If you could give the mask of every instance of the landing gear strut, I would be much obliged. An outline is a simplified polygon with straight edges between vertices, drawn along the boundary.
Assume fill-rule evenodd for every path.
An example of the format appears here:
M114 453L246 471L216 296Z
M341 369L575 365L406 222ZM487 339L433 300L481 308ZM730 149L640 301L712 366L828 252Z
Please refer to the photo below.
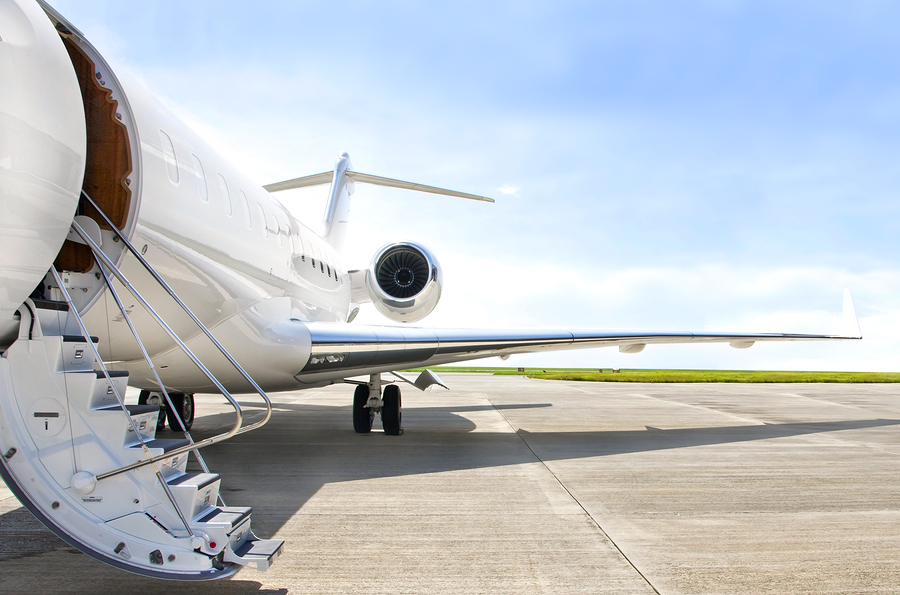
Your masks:
M371 375L369 383L357 385L354 393L353 406L353 425L356 432L361 434L370 433L376 412L380 412L385 435L401 435L403 431L401 424L402 413L400 388L393 384L386 385L382 398L381 391L381 380L380 375Z
M157 431L161 431L165 428L166 418L166 407L164 403L164 398L162 393L142 390L139 396L138 403L142 405L160 405L159 414L156 427Z

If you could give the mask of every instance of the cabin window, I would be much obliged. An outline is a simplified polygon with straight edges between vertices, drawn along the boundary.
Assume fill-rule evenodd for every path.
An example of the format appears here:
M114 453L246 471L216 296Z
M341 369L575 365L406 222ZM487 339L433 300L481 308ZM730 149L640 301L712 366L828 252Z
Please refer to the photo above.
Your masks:
M270 212L267 220L270 233L276 236L278 242L279 248L282 244L282 239L280 234L279 225L277 219L274 214Z
M209 199L208 194L208 188L204 170L201 161L194 153L192 157L200 199L205 203L207 203Z
M258 213L259 218L261 223L262 233L264 237L268 237L268 231L266 222L265 213L261 204L257 202L256 205Z
M218 177L219 188L226 214L230 217L233 215L233 208L231 199L226 180L223 175L219 172Z
M251 213L250 209L249 202L246 195L243 191L239 189L239 194L241 198L241 204L243 211L246 226L248 229L252 229L252 222Z
M164 131L160 129L160 138L165 159L168 176L171 182L177 185L179 182L179 173L174 145L171 139Z

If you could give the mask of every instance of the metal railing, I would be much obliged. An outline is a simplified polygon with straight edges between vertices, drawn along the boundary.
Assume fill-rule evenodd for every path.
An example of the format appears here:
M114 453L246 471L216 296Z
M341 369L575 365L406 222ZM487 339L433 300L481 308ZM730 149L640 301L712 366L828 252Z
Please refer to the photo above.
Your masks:
M194 537L188 520L184 515L162 473L161 468L155 464L161 457L152 457L149 449L133 418L128 413L123 396L117 388L90 335L60 275L53 264L50 270L84 337L93 353L95 361L99 363L101 370L128 420L141 446L143 452L148 459L144 464L146 465L153 464L153 470L178 516L187 531L189 536ZM95 481L111 476L109 474L95 476ZM170 453L165 456L172 456Z
M152 373L170 411L178 412L167 390L158 374L157 370L138 333L118 293L113 286L107 270L101 264L99 268L105 282L140 350L144 359ZM195 443L181 415L174 415L182 432L191 445ZM193 453L204 472L209 473L209 468L199 450L195 450ZM217 498L221 505L226 506L220 493Z
M82 195L94 208L109 227L165 291L170 295L232 365L247 381L263 399L266 409L263 419L243 428L243 414L240 406L231 394L194 354L191 350L133 286L122 272L78 223L73 221L72 228L90 248L100 264L101 271L106 268L125 286L176 344L226 398L235 410L236 418L234 426L227 432L174 449L162 455L121 467L112 471L97 475L96 479L99 480L151 464L163 459L199 449L228 439L236 435L254 430L266 424L272 415L272 402L262 389L238 363L146 260L90 197L82 190ZM127 320L127 314L120 300L115 299ZM104 277L113 292L110 280L104 270ZM157 381L162 385L157 374Z

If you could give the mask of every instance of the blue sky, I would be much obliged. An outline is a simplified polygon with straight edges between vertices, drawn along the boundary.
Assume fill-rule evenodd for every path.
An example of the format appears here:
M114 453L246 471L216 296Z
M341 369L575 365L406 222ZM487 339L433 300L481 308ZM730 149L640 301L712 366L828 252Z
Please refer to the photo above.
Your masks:
M330 169L340 151L349 151L357 170L495 196L496 206L357 186L348 265L363 267L380 244L408 238L430 245L446 268L443 301L423 324L449 326L618 328L663 330L840 331L841 288L851 286L866 339L860 343L759 345L741 352L724 346L653 347L630 357L610 349L514 357L508 364L647 367L900 370L900 268L897 158L900 139L899 5L887 2L461 2L438 6L415 2L189 2L127 3L58 0L54 3L116 66L133 72L260 184ZM280 196L300 218L313 224L322 216L324 192L304 191ZM370 308L360 320L380 324L383 320Z

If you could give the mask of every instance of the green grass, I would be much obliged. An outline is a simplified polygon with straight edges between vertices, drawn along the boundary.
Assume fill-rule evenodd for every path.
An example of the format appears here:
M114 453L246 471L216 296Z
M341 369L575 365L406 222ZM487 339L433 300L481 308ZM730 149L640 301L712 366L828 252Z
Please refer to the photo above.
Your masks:
M610 368L605 368L600 373L596 367L591 369L575 368L525 368L524 373L510 367L469 367L439 366L432 369L437 373L487 373L497 375L523 375L531 378L559 380L606 382L649 382L672 383L711 382L751 383L893 383L900 382L900 373L859 372L759 371L677 370L621 369L619 373ZM416 368L406 372L420 372L423 368Z

